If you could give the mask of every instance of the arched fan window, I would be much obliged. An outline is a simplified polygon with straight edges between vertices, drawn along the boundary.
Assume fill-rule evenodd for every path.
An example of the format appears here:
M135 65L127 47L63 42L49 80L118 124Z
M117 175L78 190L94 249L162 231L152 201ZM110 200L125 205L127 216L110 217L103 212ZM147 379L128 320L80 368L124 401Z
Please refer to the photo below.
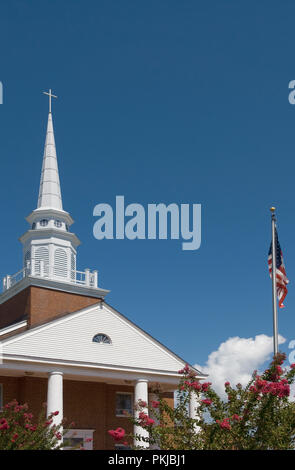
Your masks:
M67 277L67 270L68 272L67 265L67 254L65 250L61 248L57 248L54 253L54 273L56 276L63 277Z
M100 333L94 336L92 341L96 343L109 344L111 344L111 340L109 336L108 336L104 334Z
M35 271L36 275L40 275L41 274L40 269L40 263L41 259L43 261L44 269L44 274L48 274L49 256L49 252L47 247L40 247L35 250Z

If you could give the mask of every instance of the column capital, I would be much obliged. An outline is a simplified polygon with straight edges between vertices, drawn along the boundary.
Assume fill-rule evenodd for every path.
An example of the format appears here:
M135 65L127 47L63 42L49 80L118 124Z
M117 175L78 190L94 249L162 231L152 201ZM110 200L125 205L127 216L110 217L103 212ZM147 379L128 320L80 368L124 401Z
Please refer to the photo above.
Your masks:
M138 380L137 378L135 382L138 383L147 383L150 381L148 379L144 378L139 378Z
M48 376L56 375L60 375L62 376L65 374L61 371L55 370L54 371L50 371L48 372Z

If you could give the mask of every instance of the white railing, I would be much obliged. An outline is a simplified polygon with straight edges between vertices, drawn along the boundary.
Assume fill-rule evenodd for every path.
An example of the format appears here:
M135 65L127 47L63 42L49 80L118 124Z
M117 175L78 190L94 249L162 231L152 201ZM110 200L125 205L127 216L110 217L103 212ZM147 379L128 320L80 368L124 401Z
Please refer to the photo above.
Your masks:
M85 271L69 270L47 264L45 265L43 260L39 261L32 260L26 263L28 265L13 275L8 275L3 278L3 291L7 290L19 282L24 278L30 276L30 277L43 278L62 282L71 283L78 285L95 288L98 287L98 272L95 270L91 272L90 269L85 269Z

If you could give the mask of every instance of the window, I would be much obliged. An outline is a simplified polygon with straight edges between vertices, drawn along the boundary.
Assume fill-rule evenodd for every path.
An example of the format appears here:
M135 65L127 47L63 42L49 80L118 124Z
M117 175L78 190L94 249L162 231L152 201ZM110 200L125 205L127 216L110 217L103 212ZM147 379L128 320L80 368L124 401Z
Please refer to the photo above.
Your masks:
M3 384L0 384L0 410L3 406Z
M32 229L33 231L36 227L36 225L35 221L32 225Z
M125 416L126 418L126 414L132 414L132 394L130 393L116 393L116 416Z
M67 445L62 449L69 450L78 449L82 447L86 450L93 450L93 434L94 430L88 429L90 430L77 429L73 429L65 432L64 439L64 443Z
M101 334L97 334L94 336L92 341L96 343L111 344L111 339L107 335L100 333Z
M55 220L54 223L55 226L59 228L62 227L62 222L59 220Z
M44 227L48 225L48 220L46 219L42 219L40 222L40 226Z

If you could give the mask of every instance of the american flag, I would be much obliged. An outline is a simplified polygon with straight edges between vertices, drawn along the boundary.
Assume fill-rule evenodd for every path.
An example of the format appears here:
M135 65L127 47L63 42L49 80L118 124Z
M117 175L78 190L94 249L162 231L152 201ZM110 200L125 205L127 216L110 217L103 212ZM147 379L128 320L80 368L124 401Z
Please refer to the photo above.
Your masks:
M290 282L287 278L283 257L282 251L278 239L277 231L275 228L275 233L276 255L276 274L277 290L277 294L279 302L279 307L282 308L284 307L283 302L286 296L288 291L286 286ZM272 277L272 241L270 247L268 254L268 266L271 279Z

